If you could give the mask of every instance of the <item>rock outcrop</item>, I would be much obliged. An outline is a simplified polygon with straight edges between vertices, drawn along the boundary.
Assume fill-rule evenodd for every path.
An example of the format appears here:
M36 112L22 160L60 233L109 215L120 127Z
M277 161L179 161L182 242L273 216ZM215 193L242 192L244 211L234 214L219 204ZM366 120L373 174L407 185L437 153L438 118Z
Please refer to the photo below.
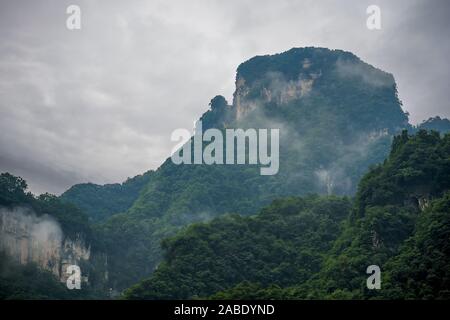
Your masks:
M91 248L85 241L82 235L78 233L73 239L65 236L60 226L56 220L48 215L37 216L33 210L23 207L17 207L13 208L0 208L0 249L8 254L16 261L21 264L35 263L41 267L50 271L64 283L69 275L66 272L67 266L72 265L79 265L84 261L88 261L91 257ZM89 279L82 277L86 281Z

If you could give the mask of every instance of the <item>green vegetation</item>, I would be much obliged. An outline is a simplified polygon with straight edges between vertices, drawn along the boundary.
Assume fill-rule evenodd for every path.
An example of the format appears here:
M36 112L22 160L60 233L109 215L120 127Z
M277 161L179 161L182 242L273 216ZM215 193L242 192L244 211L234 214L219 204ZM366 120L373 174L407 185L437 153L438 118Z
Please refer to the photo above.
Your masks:
M433 117L432 117L427 120L422 122L416 129L434 130L439 132L444 133L450 132L450 120L445 118L441 118L439 116Z
M99 240L89 224L87 215L72 204L64 202L54 195L44 194L37 197L26 191L27 187L26 181L19 177L14 176L8 173L1 173L0 178L0 206L10 208L20 207L32 209L37 216L48 215L54 218L60 225L65 237L73 239L82 238L91 248L91 262L84 262L81 266L84 275L89 277L89 284L83 284L83 290L69 290L50 272L42 269L32 263L25 265L20 265L5 253L0 251L0 299L78 299L105 298L104 281L100 276L104 271L104 267L96 256L101 249Z
M450 297L450 247L448 243L450 232L450 134L441 138L438 133L422 131L411 137L405 131L394 139L391 154L384 163L372 168L362 179L353 205L345 198L313 196L278 200L255 216L243 217L236 215L222 217L206 223L192 225L162 243L165 249L164 260L150 278L129 289L124 296L129 299L181 299L203 297L218 299L371 299L440 299ZM367 290L365 269L371 264L380 265L382 272L382 290Z
M114 214L125 211L131 206L138 196L140 191L148 182L151 178L153 171L149 171L141 175L127 179L123 184L113 184L99 185L91 183L79 184L73 186L61 195L62 199L72 203L84 211L92 222L100 222L105 220Z
M434 129L444 132L450 131L448 119L431 118L415 128L408 123L408 114L402 110L393 76L365 63L349 52L319 48L295 48L280 54L254 57L237 67L236 90L231 106L222 96L215 96L209 104L210 109L202 115L203 128L280 128L280 172L274 176L261 176L258 165L174 165L169 158L155 171L150 171L119 184L101 186L90 183L75 185L58 198L48 194L35 197L26 191L26 181L8 174L0 174L0 205L12 207L19 205L32 207L39 215L47 213L56 218L68 237L82 232L95 251L105 253L108 260L109 287L119 292L132 286L124 295L131 299L206 298L218 299L263 298L289 299L406 298L447 298L449 285L448 208L450 173L450 137L420 129ZM379 264L383 274L382 291L368 291L365 286L367 265ZM11 289L11 283L23 283L27 273L20 271L16 278L4 278L4 298L29 289ZM94 270L104 268L100 259L88 267ZM42 272L31 266L33 275ZM100 278L94 271L89 279ZM40 291L33 296L45 297ZM410 137L404 128L415 134Z
M32 263L25 265L20 265L13 261L4 253L0 252L0 300L49 300L86 299L97 299L105 297L103 293L95 291L91 288L80 290L70 290L62 283L50 272L42 269Z
M19 177L14 176L8 173L2 173L0 176L0 206L11 207L18 206L31 208L39 216L44 214L48 214L55 218L59 223L65 235L70 237L74 237L78 234L82 234L86 240L91 241L93 236L92 230L89 224L87 215L74 205L63 201L57 197L47 193L36 197L31 193L26 191L27 187L26 181Z
M235 212L245 215L253 215L277 198L304 195L311 193L323 194L354 195L358 181L372 164L382 162L388 154L393 134L402 128L409 127L407 115L402 111L393 76L366 64L351 53L341 51L316 48L291 49L279 55L256 57L240 65L237 72L237 79L245 84L237 87L233 104L229 105L223 97L217 96L211 100L210 109L201 118L204 128L280 128L280 172L274 176L261 176L258 166L244 165L174 165L169 158L152 174L131 206L106 220L99 219L98 230L102 235L109 258L111 286L120 289L126 288L150 274L161 259L160 243L163 238L173 235L177 230L191 223L211 220L225 214ZM113 212L106 207L115 204L115 200L104 201L103 195L83 189L78 195L80 206L83 199L89 199L88 204L92 206L91 217L97 216L95 212ZM72 191L63 196L74 202ZM310 91L302 91L307 84L311 83ZM305 60L311 61L307 68L302 65ZM294 88L295 93L287 93L288 88ZM266 98L269 91L271 99Z
M319 271L324 253L328 251L341 230L341 222L349 214L350 200L333 197L322 198L315 196L303 198L291 198L276 201L256 216L244 217L237 215L229 215L218 218L209 223L195 224L187 228L175 236L164 241L163 246L166 250L164 262L158 267L151 279L129 290L127 294L128 298L143 298L158 299L204 297L243 281L249 281L267 285L272 284L287 286L306 281L314 273Z

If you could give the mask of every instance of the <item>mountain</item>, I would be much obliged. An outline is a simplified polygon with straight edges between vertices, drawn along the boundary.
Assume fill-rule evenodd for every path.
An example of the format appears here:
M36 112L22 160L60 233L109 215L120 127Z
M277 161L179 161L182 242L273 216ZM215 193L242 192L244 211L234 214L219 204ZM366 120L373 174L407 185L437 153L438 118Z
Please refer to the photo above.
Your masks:
M105 291L107 280L107 258L100 247L95 234L88 222L88 217L79 209L73 205L64 202L55 196L48 194L44 194L36 198L30 193L26 192L27 185L24 180L4 172L0 177L0 299L63 299L98 298L106 296ZM83 290L69 290L65 285L69 276L67 268L71 265L76 265L81 268L82 284Z
M277 200L253 217L234 215L217 218L210 222L191 225L162 243L165 250L164 260L150 278L126 291L127 299L186 299L210 297L214 299L368 299L372 298L391 299L448 299L450 295L450 248L448 241L450 234L450 133L441 138L438 133L421 130L412 137L405 131L394 139L390 155L382 164L372 167L361 181L354 201L333 196L314 196ZM382 273L382 290L369 290L366 286L366 268L371 265L380 266Z
M92 222L99 222L104 221L115 213L119 213L127 210L132 205L139 195L142 188L148 183L152 176L153 171L149 171L145 173L128 179L121 184L117 183L113 184L99 185L91 183L78 184L73 186L61 195L61 199L65 200L74 204L84 211Z
M253 58L237 67L236 88L232 105L228 105L225 99L216 97L211 101L211 109L202 116L203 128L280 128L280 169L277 175L264 178L254 166L209 166L175 165L169 159L160 167L155 176L144 189L129 211L158 217L171 216L175 223L181 225L234 210L244 214L256 213L260 207L280 196L296 195L315 192L322 193L349 194L354 193L357 182L370 164L381 162L388 153L391 136L400 130L409 127L407 115L402 111L393 76L363 62L351 53L318 48L301 48L270 56L261 56Z
M168 159L149 180L145 174L140 180L145 186L140 190L123 185L122 191L119 184L102 186L87 184L74 186L63 194L64 198L77 204L92 216L105 212L109 215L115 211L124 212L131 207L130 211L162 216L174 212L181 225L196 219L196 214L211 216L228 211L239 211L243 213L253 213L279 195L293 195L311 192L346 194L354 193L357 181L369 165L383 160L387 154L392 134L409 126L406 115L401 109L393 76L366 64L349 52L319 48L296 48L281 54L255 57L239 66L236 77L236 89L232 106L223 97L218 96L211 100L211 109L201 117L204 129L213 127L221 129L227 127L281 128L281 155L280 173L275 177L260 177L255 167L247 166L235 170L230 166L221 169L216 166L176 166ZM226 184L220 179L197 182L196 177L206 175L232 176ZM208 196L204 190L187 193L188 186L214 190ZM248 187L261 188L265 186L261 196L257 197ZM132 196L125 201L120 199L133 188ZM225 201L233 193L233 203ZM177 179L178 173L182 174L183 179Z
M405 132L394 139L390 156L383 164L373 168L361 181L355 202L355 207L350 217L348 230L337 241L325 265L322 276L330 280L322 286L327 294L339 287L351 298L376 296L385 298L432 299L448 298L450 273L448 269L450 254L447 240L450 235L449 222L450 160L450 133L440 138L438 133L421 130L412 137ZM358 271L368 262L382 267L384 288L377 293L361 290L360 282L364 277Z
M126 297L130 299L183 299L205 297L245 281L261 284L267 286L274 284L286 286L304 282L313 274L320 270L324 254L330 250L334 242L342 231L341 225L350 212L351 204L350 199L333 196L308 196L304 198L295 197L277 200L254 216L244 217L236 214L219 217L208 223L199 223L191 225L163 242L164 259L150 278L127 290Z
M417 126L417 130L423 129L428 130L434 130L439 132L444 133L450 132L450 120L438 116L434 117L431 117L427 120L422 122L422 123Z
M212 99L206 112L200 117L203 133L212 128L222 133L229 129L279 129L279 171L274 175L262 175L260 165L250 164L175 164L170 157L157 169L129 179L121 184L98 185L91 183L75 185L58 198L48 194L36 197L26 191L26 181L6 173L0 175L0 298L101 298L116 295L128 287L124 297L133 299L190 298L439 298L448 296L448 225L449 138L422 129L449 130L449 120L434 117L415 127L408 123L408 115L402 110L393 76L364 62L350 52L309 47L292 49L280 54L253 57L239 66L236 75L236 88L231 105L219 94ZM76 264L82 267L85 290L81 292L69 291L63 285L68 264ZM384 291L369 291L364 288L367 264L381 265ZM181 149L194 155L195 136ZM203 141L203 152L211 145Z
M141 178L142 188L132 188L131 196L124 196L119 187L83 185L75 187L64 194L63 198L85 208L93 221L99 221L96 227L109 258L110 286L119 290L126 288L152 273L162 260L161 240L176 233L181 228L191 223L210 220L228 213L238 213L246 216L254 214L277 198L312 194L333 195L354 195L359 181L370 166L381 162L387 157L393 136L403 129L415 130L408 122L408 115L402 110L393 76L362 61L351 52L308 47L292 49L280 54L253 57L239 66L236 75L236 88L231 105L221 96L216 96L211 101L209 110L200 117L204 129L215 128L221 130L237 128L280 129L280 156L279 171L276 175L264 176L257 165L206 165L174 164L169 157L156 171Z

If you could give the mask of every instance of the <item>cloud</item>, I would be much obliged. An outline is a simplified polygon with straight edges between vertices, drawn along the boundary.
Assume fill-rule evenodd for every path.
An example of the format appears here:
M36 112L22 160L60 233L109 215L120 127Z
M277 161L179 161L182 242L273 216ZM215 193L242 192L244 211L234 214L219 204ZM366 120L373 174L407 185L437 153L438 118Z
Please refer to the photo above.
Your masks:
M6 252L10 255L17 261L24 263L32 261L40 263L43 266L48 259L54 259L61 247L64 235L58 222L48 215L37 216L35 212L28 208L20 207L8 208L0 206L0 249Z
M340 77L347 78L355 78L368 84L375 87L391 87L394 83L394 79L390 74L386 73L380 73L374 68L370 66L360 63L351 61L346 61L339 59L336 63L336 69Z
M9 171L25 178L34 192L61 192L73 184L88 181L100 183L116 182L159 166L171 151L170 133L177 128L192 128L194 121L207 109L209 100L218 93L230 100L234 89L235 71L239 64L255 55L275 53L302 46L322 46L352 51L363 60L394 75L398 84L400 97L415 123L435 114L450 117L447 62L450 51L450 45L446 38L450 31L450 23L447 18L450 5L444 0L435 0L431 6L426 0L378 1L382 16L382 31L369 31L366 27L366 9L371 1L296 1L292 0L270 1L222 1L218 0L164 1L76 1L82 12L82 30L70 31L65 28L66 8L72 1L43 0L39 1L8 1L0 0L0 171Z

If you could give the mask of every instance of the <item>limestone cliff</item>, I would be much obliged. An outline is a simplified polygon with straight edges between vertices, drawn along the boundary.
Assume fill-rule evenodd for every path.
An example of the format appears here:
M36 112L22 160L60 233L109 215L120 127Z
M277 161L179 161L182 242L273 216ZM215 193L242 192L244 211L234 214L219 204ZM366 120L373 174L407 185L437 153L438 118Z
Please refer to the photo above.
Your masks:
M33 210L25 207L5 208L0 206L0 249L10 255L13 259L22 264L33 262L41 267L50 271L64 283L69 275L66 272L67 266L72 265L79 265L91 259L91 248L85 241L82 235L78 234L73 238L66 237L57 221L52 217L48 215L37 216ZM84 275L82 269L83 281L89 280Z

